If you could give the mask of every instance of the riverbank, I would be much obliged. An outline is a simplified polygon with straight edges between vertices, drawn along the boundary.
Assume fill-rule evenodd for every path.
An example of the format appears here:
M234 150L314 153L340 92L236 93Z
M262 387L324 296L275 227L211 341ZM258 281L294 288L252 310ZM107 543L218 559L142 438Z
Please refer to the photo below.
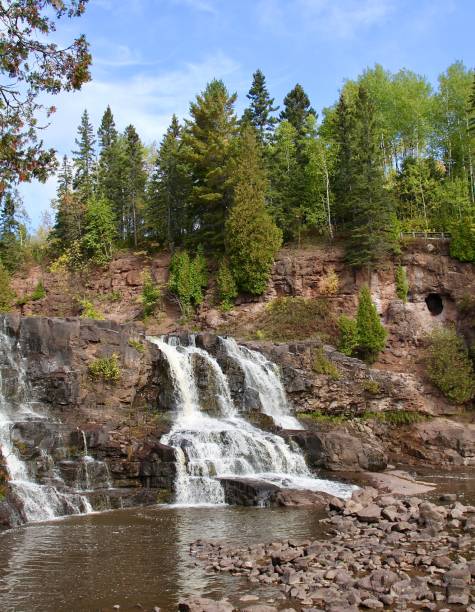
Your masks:
M437 504L414 496L394 496L380 493L370 486L355 492L349 500L332 499L328 507L329 517L320 521L326 526L331 539L315 540L286 539L240 547L200 539L190 546L190 554L204 564L208 571L227 572L240 577L245 576L250 583L275 585L289 601L286 610L346 612L368 609L406 610L410 609L475 611L475 554L473 537L475 530L475 506L460 503L454 494L441 494ZM258 597L251 598L243 596L239 608L226 601L214 602L196 598L180 602L180 612L229 612L238 608L249 612L272 612L282 609L281 605L260 604Z

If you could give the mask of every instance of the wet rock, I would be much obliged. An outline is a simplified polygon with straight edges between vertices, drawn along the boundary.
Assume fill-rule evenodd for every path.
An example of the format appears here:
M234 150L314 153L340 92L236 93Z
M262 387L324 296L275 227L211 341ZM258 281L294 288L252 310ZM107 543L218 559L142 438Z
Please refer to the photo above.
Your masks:
M233 606L228 602L224 600L219 601L215 601L211 599L199 597L190 597L179 602L178 608L179 612L233 612Z

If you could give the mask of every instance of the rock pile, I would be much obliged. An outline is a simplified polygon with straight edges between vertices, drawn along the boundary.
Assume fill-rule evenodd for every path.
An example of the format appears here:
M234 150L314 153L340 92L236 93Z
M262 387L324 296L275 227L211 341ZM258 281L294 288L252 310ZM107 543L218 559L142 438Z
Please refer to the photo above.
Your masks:
M303 611L325 610L336 612L379 609L404 610L413 609L475 612L475 555L473 534L475 530L475 506L466 506L449 496L444 506L414 497L397 498L389 495L380 495L376 489L369 487L356 491L347 502L334 498L328 503L329 518L324 519L331 539L299 542L292 540L253 545L239 548L200 540L191 545L190 554L205 563L210 571L225 572L247 577L254 584L275 585Z

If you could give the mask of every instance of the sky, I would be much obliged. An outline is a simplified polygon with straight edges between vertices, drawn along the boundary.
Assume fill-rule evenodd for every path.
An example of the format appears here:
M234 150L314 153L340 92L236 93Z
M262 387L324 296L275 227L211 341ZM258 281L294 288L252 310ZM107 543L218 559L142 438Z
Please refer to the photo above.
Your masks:
M60 94L47 101L58 108L50 126L42 133L45 145L56 149L60 156L71 151L82 111L86 108L96 129L108 103L111 107L117 126L121 131L132 122L145 144L158 143L174 112L180 117L187 116L190 101L215 77L223 79L229 90L238 94L236 107L239 113L245 108L253 73L258 67L264 72L271 95L281 104L284 96L298 82L303 86L317 111L334 103L344 81L358 76L365 67L379 63L392 72L406 68L425 75L436 86L438 77L453 61L462 60L468 67L475 64L475 38L472 33L475 20L475 0L90 0L84 15L78 19L59 21L56 40L65 44L83 32L89 41L93 58L92 79L80 92ZM53 176L46 184L34 183L22 185L20 191L34 229L55 193L56 181Z

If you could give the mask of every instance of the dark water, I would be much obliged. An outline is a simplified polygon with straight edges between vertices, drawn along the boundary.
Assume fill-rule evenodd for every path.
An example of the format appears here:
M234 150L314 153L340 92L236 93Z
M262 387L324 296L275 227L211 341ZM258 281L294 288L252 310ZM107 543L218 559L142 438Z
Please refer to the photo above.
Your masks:
M215 597L228 596L234 603L245 593L258 593L264 601L277 595L278 591L262 587L258 590L245 580L225 574L207 574L202 564L197 564L189 554L189 544L200 537L239 543L267 542L273 539L319 537L323 533L318 521L323 515L308 509L268 509L227 507L185 508L155 508L121 511L78 517L34 525L0 534L0 611L5 612L58 612L112 610L114 605L120 605L122 610L138 610L139 602L147 611L158 605L164 611L175 610L178 600L182 595L199 594Z

